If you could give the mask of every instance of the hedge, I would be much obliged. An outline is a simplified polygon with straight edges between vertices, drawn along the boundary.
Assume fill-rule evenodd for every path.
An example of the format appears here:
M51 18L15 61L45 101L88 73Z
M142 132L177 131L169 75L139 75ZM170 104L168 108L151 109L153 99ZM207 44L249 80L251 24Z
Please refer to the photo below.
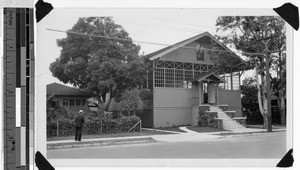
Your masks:
M113 118L110 116L104 116L102 119L102 133L106 134L111 133L118 133L127 132L137 123L141 120L140 118L134 115L132 116L124 116L117 118ZM101 134L101 123L100 118L96 117L91 119L86 120L86 121L83 128L83 134L86 135L92 135ZM63 119L58 121L58 126L59 136L67 136L74 135L75 131L74 120L67 119ZM51 121L47 123L47 137L56 137L57 135L57 122ZM139 131L140 131L140 127L139 125L130 132Z

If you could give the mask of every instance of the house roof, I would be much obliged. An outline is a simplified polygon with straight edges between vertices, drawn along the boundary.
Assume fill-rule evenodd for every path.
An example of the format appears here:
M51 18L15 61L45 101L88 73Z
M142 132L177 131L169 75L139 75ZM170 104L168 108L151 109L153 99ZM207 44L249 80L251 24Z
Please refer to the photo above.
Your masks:
M214 81L220 83L222 83L226 81L220 77L216 75L212 72L206 72L208 73L204 73L195 77L190 80L193 81L200 81L198 82L206 80L209 81Z
M234 65L239 66L246 66L243 68L248 69L250 69L247 63L232 51L227 47L221 43L209 33L208 32L204 32L195 36L182 41L164 48L160 50L153 52L144 56L145 59L154 60L163 56L179 48L185 47L188 44L206 36L208 37L218 44L222 48L226 51L230 52L233 54L232 56L238 63Z
M90 97L95 96L94 94L77 88L71 87L57 83L47 84L47 95L51 95L68 96L75 96Z

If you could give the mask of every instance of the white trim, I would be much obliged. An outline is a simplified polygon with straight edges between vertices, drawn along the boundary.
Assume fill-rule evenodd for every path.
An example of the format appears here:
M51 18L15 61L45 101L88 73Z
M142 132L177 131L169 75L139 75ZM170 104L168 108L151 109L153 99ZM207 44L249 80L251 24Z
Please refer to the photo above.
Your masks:
M210 35L209 34L208 32L203 32L205 33L200 34L189 40L183 42L177 45L170 45L173 46L173 47L164 51L153 56L149 58L149 60L153 60L159 58L164 55L169 53L181 47L194 41L206 35Z
M202 33L196 36L195 37L188 40L184 41L181 43L177 45L170 45L173 46L172 48L168 49L157 54L149 58L149 60L153 60L161 57L171 52L188 44L200 38L201 38L206 35L210 37L212 39L222 47L226 49L224 50L228 50L228 51L233 53L234 54L233 56L238 59L242 62L247 65L247 63L239 57L236 53L232 51L227 47L223 44L221 43L216 39L209 33L207 32L203 32L205 33Z

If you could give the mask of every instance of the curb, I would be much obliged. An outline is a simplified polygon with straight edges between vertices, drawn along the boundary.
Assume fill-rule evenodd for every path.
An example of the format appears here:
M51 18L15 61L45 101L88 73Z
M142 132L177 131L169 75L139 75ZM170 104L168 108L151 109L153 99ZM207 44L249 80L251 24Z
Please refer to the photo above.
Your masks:
M146 138L141 138L123 139L104 140L91 141L71 142L65 143L61 143L47 144L47 150L68 149L73 148L91 147L94 146L101 146L118 145L129 144L148 143L152 143L157 141L152 138L153 137L148 137Z
M227 132L226 134L226 132L215 134L213 135L227 136L244 135L259 134L264 134L262 133L267 134L271 134L275 132L275 133L278 132L286 132L285 128L284 130L278 130L270 132L266 131L246 132Z

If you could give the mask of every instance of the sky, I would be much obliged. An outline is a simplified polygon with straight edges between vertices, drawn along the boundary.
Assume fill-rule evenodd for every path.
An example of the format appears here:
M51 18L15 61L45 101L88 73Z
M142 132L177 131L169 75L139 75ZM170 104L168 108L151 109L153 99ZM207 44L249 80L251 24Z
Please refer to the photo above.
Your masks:
M74 24L78 21L79 17L104 16L112 17L116 24L120 24L128 32L130 37L135 41L147 42L171 45L178 42L207 31L213 35L217 34L215 23L219 16L253 15L259 15L262 13L269 15L276 15L272 10L260 9L255 10L247 9L225 9L177 8L168 9L166 8L54 8L43 20L37 24L37 56L39 57L39 61L37 65L37 78L42 76L48 84L54 82L59 82L59 80L53 77L49 69L49 65L59 57L61 48L58 47L56 43L57 39L65 38L67 34L48 30L46 29L54 29L64 31L71 29ZM141 43L137 43L141 46L140 54L148 54L165 47L166 46Z

